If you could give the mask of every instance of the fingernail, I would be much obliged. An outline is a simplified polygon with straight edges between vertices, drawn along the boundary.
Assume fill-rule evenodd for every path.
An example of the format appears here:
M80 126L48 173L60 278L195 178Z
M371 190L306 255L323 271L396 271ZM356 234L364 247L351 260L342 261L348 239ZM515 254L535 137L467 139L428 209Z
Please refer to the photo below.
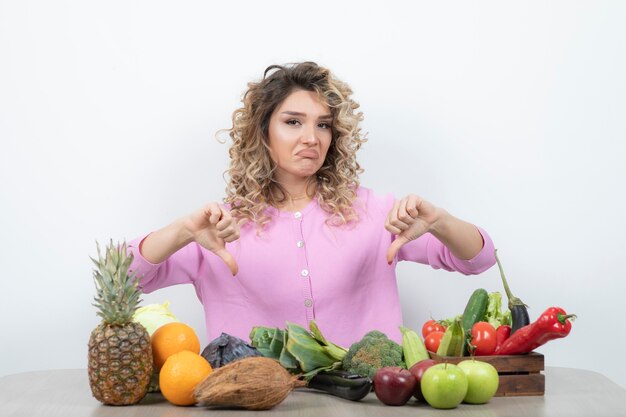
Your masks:
M388 265L391 266L392 265L392 261L388 261Z

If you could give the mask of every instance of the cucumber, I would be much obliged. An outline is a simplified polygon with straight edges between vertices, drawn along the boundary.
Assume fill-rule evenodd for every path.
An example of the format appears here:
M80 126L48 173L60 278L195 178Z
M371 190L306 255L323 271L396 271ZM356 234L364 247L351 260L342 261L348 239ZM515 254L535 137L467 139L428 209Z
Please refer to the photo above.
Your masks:
M332 371L323 371L318 373L309 380L307 387L323 391L329 394L353 401L358 401L365 397L372 389L372 379L345 371L334 370Z
M471 329L474 324L480 321L483 321L486 313L489 299L487 291L483 287L475 290L469 299L464 311L462 318L462 327L466 336L471 335Z

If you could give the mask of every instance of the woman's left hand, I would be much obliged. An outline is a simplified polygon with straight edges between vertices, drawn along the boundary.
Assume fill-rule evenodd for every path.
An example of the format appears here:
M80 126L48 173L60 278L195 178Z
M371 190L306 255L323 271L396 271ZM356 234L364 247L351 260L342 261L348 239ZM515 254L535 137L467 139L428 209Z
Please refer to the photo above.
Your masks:
M416 239L425 233L429 232L442 215L444 211L418 196L411 194L395 202L393 207L388 214L385 224L385 229L397 236L388 249L386 257L389 264L391 264L400 248L405 244Z

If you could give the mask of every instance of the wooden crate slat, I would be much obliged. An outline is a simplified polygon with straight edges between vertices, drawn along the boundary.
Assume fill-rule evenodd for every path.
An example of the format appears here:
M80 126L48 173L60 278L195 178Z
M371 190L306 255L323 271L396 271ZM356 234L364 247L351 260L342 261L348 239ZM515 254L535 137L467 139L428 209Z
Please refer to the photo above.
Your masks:
M500 375L499 386L496 396L540 396L545 394L545 375L540 373L535 374L523 375Z
M490 363L500 372L512 373L511 372L537 373L544 370L544 355L533 352L525 355L503 355L481 356L476 356L474 359ZM464 360L470 359L470 357L459 357L439 356L431 352L431 357L438 362L458 363Z
M545 376L540 372L544 370L544 355L532 352L524 355L506 355L478 356L474 359L487 362L493 365L499 373L499 386L496 396L525 396L544 395L545 391ZM432 352L429 352L431 357L438 362L444 362L456 364L464 360L472 359L469 357L453 357L439 356Z

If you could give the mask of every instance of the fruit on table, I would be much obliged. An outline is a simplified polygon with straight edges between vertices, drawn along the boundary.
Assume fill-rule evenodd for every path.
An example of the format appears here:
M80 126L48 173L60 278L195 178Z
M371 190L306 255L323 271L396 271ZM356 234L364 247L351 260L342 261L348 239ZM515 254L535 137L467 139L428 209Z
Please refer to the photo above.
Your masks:
M433 352L437 352L442 339L445 333L442 331L434 331L429 334L426 337L424 341L426 346L427 350Z
M445 330L444 326L443 326L439 323L433 319L432 319L425 322L422 327L422 335L425 339L431 332L437 331L444 332Z
M489 322L481 321L474 324L471 329L471 338L470 343L472 347L474 355L480 356L491 355L495 352L497 344L497 339L496 330Z
M149 334L141 324L132 322L132 317L139 304L141 292L137 284L137 277L128 271L134 255L127 252L126 244L118 245L110 241L106 248L104 258L97 244L98 259L91 258L95 265L94 278L96 289L95 304L102 321L92 332L88 344L88 370L90 386L93 396L104 404L115 405L126 405L138 403L146 394L153 368L153 361Z
M496 393L499 385L499 376L495 367L487 362L472 359L459 362L457 366L465 372L468 382L468 387L466 395L462 401L472 404L483 404L489 401Z
M421 380L425 371L429 368L438 363L432 359L425 359L413 365L409 370L412 373L416 380L416 384L414 392L414 397L420 401L425 401L421 388Z
M421 386L424 397L428 404L435 408L442 409L449 409L457 407L463 400L467 394L468 382L465 372L457 366L449 363L442 363L432 366L425 371L421 381Z
M200 405L220 407L234 407L255 410L264 410L272 408L281 403L294 388L306 386L306 382L298 379L298 375L292 375L274 359L263 357L247 357L230 363L215 370L195 388L195 397Z
M412 373L405 369L400 367L382 367L375 374L373 380L375 394L380 401L387 405L391 405L398 406L406 404L415 391L416 380Z
M169 356L166 360L159 373L159 383L161 392L166 399L173 404L182 406L193 405L196 401L194 395L194 391L198 384L204 380L212 371L211 365L200 354L185 350Z
M154 333L151 338L152 351L154 360L154 368L159 371L167 359L171 355L186 350L199 354L200 352L200 341L194 330L189 326L180 322L172 322L159 327Z

